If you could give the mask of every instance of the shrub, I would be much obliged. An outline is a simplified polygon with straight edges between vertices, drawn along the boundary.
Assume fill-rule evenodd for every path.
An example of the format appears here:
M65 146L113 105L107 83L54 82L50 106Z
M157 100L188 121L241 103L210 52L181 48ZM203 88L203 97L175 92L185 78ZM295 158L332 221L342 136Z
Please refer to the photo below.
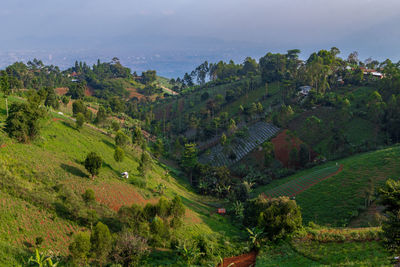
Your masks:
M115 144L118 146L122 147L126 146L129 142L129 137L126 135L120 130L118 130L115 137Z
M244 221L246 225L262 229L266 237L270 240L276 240L280 238L283 238L302 227L302 219L300 209L294 200L291 200L287 197L282 197L270 199L266 199L261 196L255 200L249 202L245 211Z
M85 121L85 117L82 113L78 113L76 116L76 128L78 129L82 128L83 125Z
M87 171L91 174L92 178L94 178L94 176L99 174L99 171L102 165L102 158L94 152L90 152L87 156L85 160L84 165Z
M82 100L79 100L75 101L72 105L73 115L75 116L80 113L82 114L86 114L87 110L87 108L83 102Z
M115 149L114 154L114 158L116 162L122 162L124 158L125 154L124 150L120 147L118 145Z
M102 265L107 261L107 257L111 251L112 239L110 232L107 226L100 222L98 222L95 227L94 227L90 237L91 246L94 259L101 265Z
M26 103L13 103L10 108L9 115L6 120L5 130L11 138L15 138L19 142L26 143L32 140L39 135L40 130L39 123L39 119L43 117L45 113L41 108L35 107Z
M90 233L86 232L80 232L76 234L75 234L72 242L69 246L69 250L75 264L81 265L83 266L87 264L87 258L88 258L91 247L90 237Z
M88 204L93 203L95 200L95 194L94 190L90 189L87 189L82 195L83 200Z
M124 230L119 234L113 250L112 255L113 259L118 263L122 264L124 266L138 266L141 258L149 252L149 249L147 245L147 240L130 232L131 231Z

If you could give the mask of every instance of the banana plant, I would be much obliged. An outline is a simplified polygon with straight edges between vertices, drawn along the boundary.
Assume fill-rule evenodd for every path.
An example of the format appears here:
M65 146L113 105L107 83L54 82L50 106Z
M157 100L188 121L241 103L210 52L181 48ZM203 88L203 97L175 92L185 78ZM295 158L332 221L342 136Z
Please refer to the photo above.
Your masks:
M29 258L28 263L29 264L40 267L56 267L58 264L58 262L54 263L53 262L51 258L47 256L43 253L39 253L38 248L37 250L36 248L34 257L32 256Z

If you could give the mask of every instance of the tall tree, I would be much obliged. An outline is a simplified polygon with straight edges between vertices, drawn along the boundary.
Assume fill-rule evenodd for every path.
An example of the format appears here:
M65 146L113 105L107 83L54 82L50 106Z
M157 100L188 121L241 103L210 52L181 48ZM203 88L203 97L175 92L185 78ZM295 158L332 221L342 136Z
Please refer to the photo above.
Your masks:
M190 183L192 183L193 170L197 164L197 151L196 144L194 143L187 143L189 144L185 144L184 151L184 153L182 157L182 161L181 162L182 166L189 175L190 177Z
M9 78L6 72L4 71L3 70L0 74L1 74L0 79L0 88L3 94L3 97L5 98L6 110L6 114L8 118L8 96L11 92L11 86L10 88Z

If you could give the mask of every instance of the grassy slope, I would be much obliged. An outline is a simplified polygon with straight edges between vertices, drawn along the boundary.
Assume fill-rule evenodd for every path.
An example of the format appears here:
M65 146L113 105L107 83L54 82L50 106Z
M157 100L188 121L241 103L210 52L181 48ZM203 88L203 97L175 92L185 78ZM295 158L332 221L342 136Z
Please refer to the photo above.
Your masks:
M315 241L302 242L294 241L292 244L284 243L272 248L265 248L261 250L256 263L256 267L278 266L282 267L301 266L307 267L312 266L391 266L388 255L379 242L374 241L368 242L351 242L337 243L333 242L327 243L322 243Z
M303 218L305 222L313 221L319 224L338 226L344 226L348 224L351 219L357 215L359 210L363 207L365 199L365 192L371 185L369 180L372 180L372 185L375 189L382 185L389 178L396 179L400 174L400 165L398 164L400 157L400 146L395 146L381 150L361 154L347 158L338 161L339 164L343 164L343 171L336 175L315 185L296 196L296 200L302 209ZM303 171L284 179L278 180L264 187L255 189L255 195L269 190L279 185L301 177L317 170L331 166L335 162L330 162L311 169Z
M11 139L4 133L0 131L0 145L4 145L0 150L0 160L6 171L11 173L28 192L33 192L50 205L56 199L56 193L52 188L58 184L64 184L80 192L88 187L100 188L113 183L117 189L123 187L138 195L138 201L143 204L148 201L152 201L160 197L152 192L160 182L167 186L165 194L168 198L178 194L183 198L184 204L188 207L184 225L177 234L188 237L193 234L206 233L217 236L221 233L232 237L240 235L239 231L228 223L226 219L216 215L208 216L215 210L205 203L215 201L195 194L185 180L176 176L177 171L170 170L171 175L166 176L167 166L154 162L151 172L148 176L146 188L141 189L129 184L137 177L138 173L136 169L140 152L135 148L127 148L125 161L117 165L113 158L114 146L111 138L89 128L85 127L79 131L75 130L71 121L67 119L57 119L49 118L43 122L43 127L41 137L31 144L20 144ZM95 151L103 157L104 163L99 176L93 181L87 178L87 173L81 163L89 151ZM0 201L15 202L18 207L26 207L23 213L36 213L40 210L45 213L44 218L55 216L54 212L41 207L34 207L26 201L17 198L9 194L5 189L1 189ZM12 214L0 225L10 225L16 221L21 222L18 226L21 230L14 236L32 242L43 228L39 228L31 233L23 221L13 219ZM54 229L58 224L67 225L74 223L64 219L55 218L46 229ZM118 177L121 171L130 171L130 181L123 181ZM4 121L4 101L0 101L0 121ZM9 238L6 233L0 231L0 242L5 242ZM63 233L54 237L56 243L68 237ZM22 247L11 244L4 245L11 251ZM52 248L62 253L61 246ZM0 262L8 262L3 254ZM108 195L117 194L120 192L110 191ZM5 211L10 208L7 206L0 206ZM19 100L10 97L10 102ZM110 208L109 212L112 216L114 211Z

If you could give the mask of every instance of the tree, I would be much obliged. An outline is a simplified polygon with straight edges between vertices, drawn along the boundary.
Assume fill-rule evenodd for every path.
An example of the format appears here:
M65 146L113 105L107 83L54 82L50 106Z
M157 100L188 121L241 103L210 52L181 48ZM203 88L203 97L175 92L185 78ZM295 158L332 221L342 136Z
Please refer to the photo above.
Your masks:
M100 264L98 265L102 265L107 262L107 258L111 250L112 246L112 237L110 232L107 226L100 222L98 222L95 227L94 227L90 237L91 247L92 248L93 258Z
M162 139L158 138L154 144L153 148L153 152L155 157L158 158L164 153L164 145Z
M117 132L120 128L120 125L118 121L113 120L111 123L111 128L115 131Z
M82 113L78 113L76 116L76 127L77 129L81 129L85 121L85 117Z
M2 92L5 99L6 109L6 114L8 118L8 95L10 94L11 90L11 89L8 76L6 72L5 71L0 74L2 74L0 77L0 86L1 92Z
M182 158L181 164L185 171L190 174L190 181L192 184L192 173L194 168L197 164L197 153L196 144L194 143L187 143L189 144L185 144L183 157Z
M146 151L142 151L142 152L138 168L137 169L142 177L145 177L150 166L151 160L151 158L150 157Z
M100 106L96 116L96 118L94 122L97 124L104 122L106 118L107 117L105 108L101 106Z
M94 203L95 199L95 194L94 190L90 189L87 189L82 195L82 197L86 204L88 205L92 203Z
M43 117L45 113L42 108L37 107L30 104L24 103L12 103L10 110L9 115L6 120L5 130L11 138L15 138L19 142L26 143L32 140L39 135L40 130L39 119Z
M114 157L115 161L120 163L121 162L124 160L125 154L124 150L120 147L118 145L115 149L114 153Z
M86 114L87 110L87 108L82 100L79 100L75 101L72 105L73 115L75 116L79 113Z
M67 106L70 101L70 98L68 96L64 95L61 97L61 100L65 107Z
M153 83L156 79L156 71L154 70L147 70L149 71L142 72L141 80L143 84L149 84Z
M308 147L308 146L303 143L300 146L298 158L299 158L299 162L300 166L305 167L306 165L310 160L310 151Z
M87 156L85 160L84 165L86 169L90 174L92 177L93 180L94 178L94 176L99 174L99 171L102 165L102 158L94 152L90 152Z
M52 107L54 109L58 109L59 107L59 102L55 93L53 89L51 88L46 88L47 93L46 96L44 103L44 105L48 107Z
M72 243L69 246L69 250L73 259L74 263L81 266L86 266L91 247L90 237L90 233L88 232L78 232L78 233L74 235Z
M132 143L138 146L142 145L142 144L144 141L143 135L140 127L135 127L135 128L132 134Z
M124 147L128 144L129 140L129 137L124 133L120 130L118 131L117 132L115 138L115 142L116 146Z
M272 162L275 157L274 151L274 147L272 143L273 142L266 142L261 146L263 147L264 155L264 165L265 167L269 167L270 166Z
M150 252L149 248L147 244L147 240L127 230L123 230L118 236L116 243L112 252L112 256L114 260L118 263L122 264L124 266L139 266L140 259L144 256Z
M385 213L387 220L383 224L382 228L383 232L383 240L385 245L388 250L396 255L400 254L400 190L400 182L389 179L386 183L384 187L379 190L381 204L385 206Z
M256 227L262 230L265 236L270 240L275 240L283 238L301 228L302 224L302 219L300 209L294 200L291 200L287 197L283 197L268 199L261 196L255 200L248 202L245 212L244 221L245 225L252 227Z
M66 95L71 97L73 99L82 99L85 95L86 86L85 82L74 82L70 84L69 89Z

